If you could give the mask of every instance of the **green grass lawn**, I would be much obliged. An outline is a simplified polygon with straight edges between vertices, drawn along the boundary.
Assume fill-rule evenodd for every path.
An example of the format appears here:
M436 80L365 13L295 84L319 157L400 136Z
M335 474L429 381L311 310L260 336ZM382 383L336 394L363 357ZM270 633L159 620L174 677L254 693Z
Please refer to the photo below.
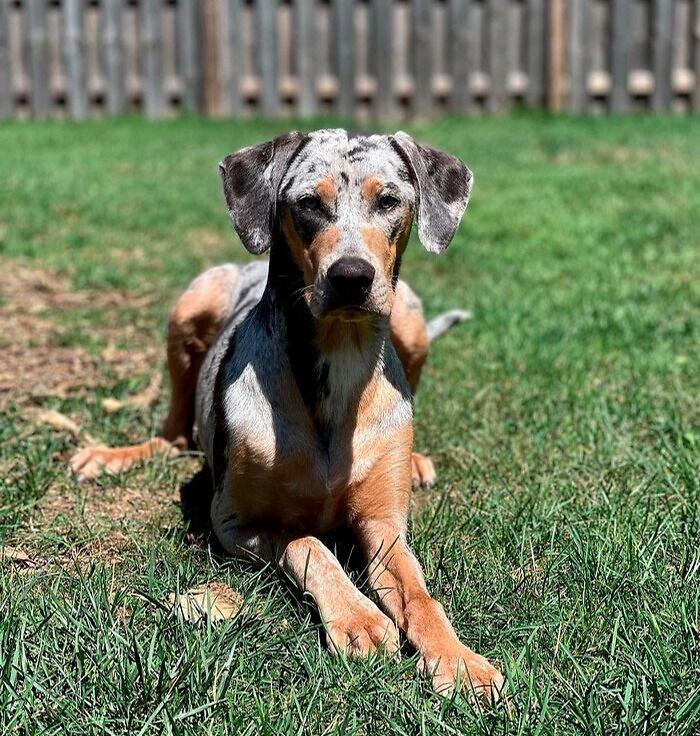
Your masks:
M440 477L434 489L416 494L411 536L433 594L441 600L462 639L508 673L509 705L475 713L466 700L437 698L415 672L415 656L405 650L401 663L342 661L325 652L316 610L277 573L220 558L187 528L179 492L200 466L198 457L180 458L80 487L66 472L66 458L89 436L109 444L136 441L151 435L164 417L167 397L107 413L101 400L138 394L160 370L165 320L174 297L201 268L243 256L219 194L216 164L227 152L283 131L290 124L199 121L0 125L0 342L5 380L0 428L0 543L23 551L30 559L0 561L0 734L143 734L147 733L366 734L699 734L700 721L700 118L561 119L525 116L499 119L449 120L409 129L417 136L462 157L476 173L473 201L451 249L439 259L411 245L402 273L422 298L429 317L448 307L469 307L475 317L434 346L416 401L417 449L433 455ZM191 623L169 602L167 595L213 581L226 583L246 601L238 615L221 623ZM73 432L49 427L40 410L55 409L79 425Z

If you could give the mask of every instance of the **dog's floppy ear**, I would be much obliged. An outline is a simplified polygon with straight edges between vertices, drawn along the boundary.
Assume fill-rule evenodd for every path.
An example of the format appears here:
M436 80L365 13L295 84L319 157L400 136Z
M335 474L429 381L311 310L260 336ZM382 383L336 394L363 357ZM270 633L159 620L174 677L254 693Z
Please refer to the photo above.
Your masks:
M232 222L245 247L254 254L261 254L270 247L273 233L276 201L279 185L290 159L307 138L306 134L291 132L261 144L243 149L227 156L219 165L224 194Z
M435 253L442 253L452 240L468 203L473 181L473 174L462 161L455 157L418 143L410 135L400 131L390 138L391 144L407 165L417 195L417 215L418 235L421 242L428 251Z

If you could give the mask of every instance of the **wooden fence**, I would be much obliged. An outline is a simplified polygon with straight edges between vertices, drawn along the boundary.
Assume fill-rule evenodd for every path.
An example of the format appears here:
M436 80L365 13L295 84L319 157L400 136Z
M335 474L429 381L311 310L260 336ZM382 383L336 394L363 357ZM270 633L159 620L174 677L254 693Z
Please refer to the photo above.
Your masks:
M700 110L700 0L200 0L0 0L0 117L28 118L65 117L80 118L138 112L154 118L189 111L213 116L334 114L344 116L387 118L425 117L445 112L499 112L515 105L577 111Z

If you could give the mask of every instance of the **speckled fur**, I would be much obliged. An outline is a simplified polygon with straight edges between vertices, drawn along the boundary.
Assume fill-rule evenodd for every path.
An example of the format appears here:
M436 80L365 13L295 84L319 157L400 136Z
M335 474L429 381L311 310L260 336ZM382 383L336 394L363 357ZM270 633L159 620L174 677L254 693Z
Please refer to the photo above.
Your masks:
M431 252L441 252L449 244L464 212L472 185L472 173L457 159L414 142L407 134L350 138L344 130L325 130L310 134L292 133L228 156L220 165L224 191L232 222L249 252L271 251L269 264L226 265L206 272L193 283L173 310L169 332L169 361L174 395L163 438L132 448L94 448L73 467L89 476L101 462L125 463L163 449L183 447L191 434L193 412L197 439L211 468L215 486L210 516L215 534L229 554L252 555L278 564L317 602L331 650L361 657L379 648L397 654L399 628L420 654L419 665L439 692L447 693L460 683L488 701L497 696L504 679L494 667L459 641L440 604L429 596L420 566L406 543L406 522L413 475L426 479L434 472L429 459L413 453L412 398L430 341L418 299L397 276L414 216L421 242ZM349 526L368 562L369 578L383 611L356 588L318 535ZM342 302L331 273L343 258L370 265L371 279L359 298ZM430 327L436 335L459 319L454 315ZM188 409L196 381L194 409Z

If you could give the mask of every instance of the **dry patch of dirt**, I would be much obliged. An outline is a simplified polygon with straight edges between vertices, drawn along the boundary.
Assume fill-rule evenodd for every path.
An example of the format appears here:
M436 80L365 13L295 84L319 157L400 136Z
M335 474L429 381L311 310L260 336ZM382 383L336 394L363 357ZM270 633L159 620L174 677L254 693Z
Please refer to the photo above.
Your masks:
M125 407L147 408L159 397L164 340L146 308L142 318L131 316L151 304L151 298L110 290L72 292L66 278L43 270L25 267L9 259L0 259L0 348L4 356L0 364L0 409L15 407L23 418L18 437L18 450L2 477L11 484L13 475L26 472L23 448L40 427L48 427L81 447L100 443L84 430L85 415L75 410L66 415L43 405L46 398L82 397L94 403L96 388L104 389L125 378L140 377L150 379L143 390L123 400L103 399L103 411L117 411ZM11 542L27 559L13 559L12 566L25 570L40 566L83 564L95 559L105 562L118 562L139 537L164 528L182 527L182 516L178 508L180 487L201 466L200 458L182 456L161 471L129 471L118 484L84 483L78 488L70 479L66 456L56 457L50 483L18 538ZM95 330L94 342L102 348L89 350L69 344L77 326ZM47 557L36 551L45 548L47 531L53 539L64 539L67 551ZM84 315L95 309L103 311L107 325L92 329Z
M152 340L153 324L144 330L142 325L131 323L127 325L110 325L96 336L99 341L104 340L107 344L100 355L92 355L82 348L65 344L66 327L58 323L57 318L85 308L111 310L117 314L119 308L137 309L151 304L151 297L131 295L119 290L95 290L72 292L65 277L39 269L28 268L8 259L0 259L0 320L3 326L0 337L3 360L0 364L0 406L9 402L20 404L50 396L64 398L70 395L84 395L104 383L107 375L113 380L152 371L163 352L162 342ZM130 345L130 350L119 349L114 345L118 342Z

